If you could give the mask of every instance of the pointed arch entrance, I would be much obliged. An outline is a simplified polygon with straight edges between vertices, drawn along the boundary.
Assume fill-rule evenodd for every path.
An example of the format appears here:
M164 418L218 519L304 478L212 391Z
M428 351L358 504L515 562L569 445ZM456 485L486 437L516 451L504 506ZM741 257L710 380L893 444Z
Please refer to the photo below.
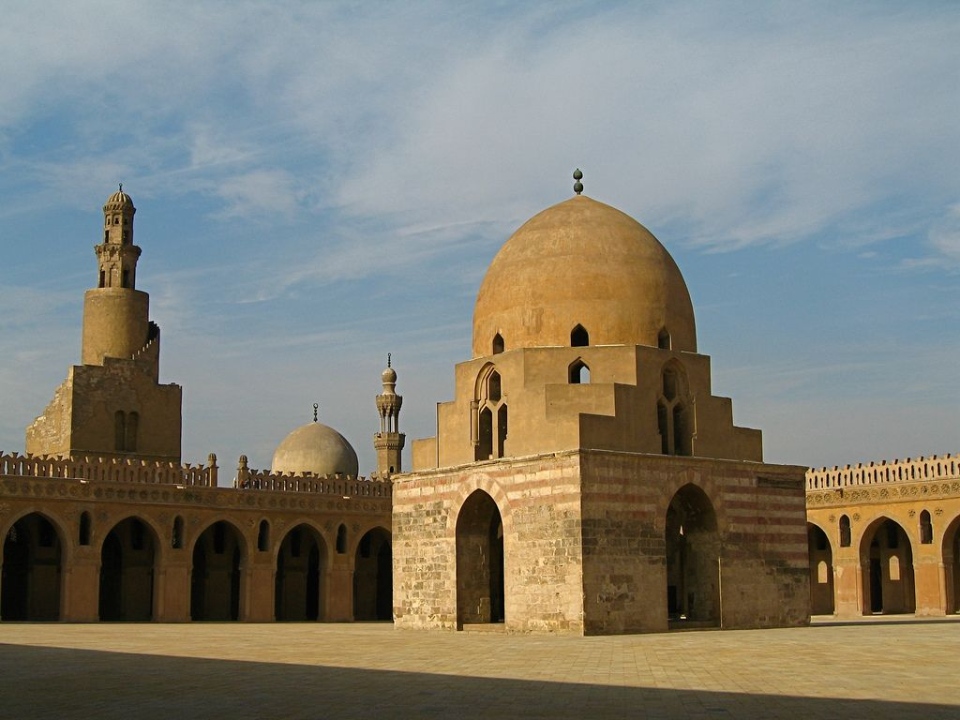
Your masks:
M390 533L383 528L377 527L364 534L357 547L354 569L354 619L358 621L392 620L392 550Z
M834 611L834 575L832 559L832 550L829 539L823 529L812 523L807 523L810 572L811 610L812 615L832 615Z
M324 618L323 595L322 589L324 573L328 561L326 545L321 535L309 525L301 524L288 531L278 550L275 581L275 616L277 621L316 621Z
M59 620L61 611L60 607L63 552L59 531L49 519L38 513L31 513L16 521L4 537L2 575L0 582L0 620L36 620L40 621Z
M915 613L916 601L912 549L908 535L896 521L886 518L879 518L866 529L861 542L860 554L862 581L863 615Z
M153 530L139 518L130 517L115 525L106 536L101 551L101 563L99 589L99 616L101 621L148 621L154 618L155 553L159 543Z
M482 490L475 490L464 503L457 518L456 532L457 622L460 629L464 624L487 623L503 623L505 618L503 523L500 511L492 497Z
M203 532L197 540L193 552L193 565L191 579L191 620L238 620L240 615L241 567L245 553L244 542L241 534L231 523L222 520L214 523Z
M704 491L696 486L689 484L680 488L671 500L666 517L667 599L668 616L671 627L714 626L720 623L720 585L719 570L720 546L716 516L712 503Z
M960 517L953 520L944 533L942 544L942 553L945 578L946 602L945 610L947 614L960 614Z

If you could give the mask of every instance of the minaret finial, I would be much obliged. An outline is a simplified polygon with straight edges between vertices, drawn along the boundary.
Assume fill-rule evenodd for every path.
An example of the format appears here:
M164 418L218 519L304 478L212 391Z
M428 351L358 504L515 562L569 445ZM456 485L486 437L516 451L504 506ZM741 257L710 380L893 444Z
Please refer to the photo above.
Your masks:
M123 193L122 192L122 182L120 182L119 185L119 192Z
M392 354L390 353L388 353L388 358L387 356L388 361L387 364L388 368L391 368L391 362Z
M313 405L313 421L316 422L318 421L318 412L319 404L315 402Z
M584 188L582 183L580 181L584 175L578 167L573 173L573 177L576 182L575 182L573 187L575 194L579 196L583 191Z

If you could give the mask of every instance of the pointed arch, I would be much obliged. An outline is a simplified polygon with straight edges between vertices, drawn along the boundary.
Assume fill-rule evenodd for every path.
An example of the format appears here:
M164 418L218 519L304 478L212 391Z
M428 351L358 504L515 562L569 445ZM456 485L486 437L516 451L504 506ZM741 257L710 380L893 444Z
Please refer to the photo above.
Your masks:
M504 352L505 347L504 340L501 334L498 332L494 337L492 343L492 354L494 355L499 354Z
M270 548L270 524L266 519L262 519L258 525L257 542L257 548L258 552L267 552Z
M663 454L689 456L694 455L695 419L694 407L690 394L685 368L677 359L672 358L661 367L661 391L656 405L658 430L661 438L661 450Z
M946 596L945 601L945 613L950 614L960 613L960 516L956 516L947 526L941 534L941 550L943 561Z
M471 436L475 452L474 461L482 461L506 456L507 423L506 396L501 375L494 364L488 363L483 366L478 374L475 389L475 398L471 406Z
M367 531L361 538L357 546L354 567L354 619L360 621L376 621L393 620L392 598L392 548L390 531L378 526Z
M307 523L301 523L288 530L277 551L275 582L275 617L277 621L315 621L325 618L323 581L329 561L326 543L318 530Z
M577 358L568 368L568 384L590 384L590 369L586 362L581 358Z
M667 509L665 525L665 538L667 565L667 601L668 619L673 629L695 623L699 626L712 626L720 624L720 579L719 575L720 543L716 513L707 493L695 484L688 483L677 490Z
M584 347L589 346L589 333L581 324L577 324L571 331L571 347Z
M834 611L834 587L833 554L829 538L825 531L816 524L807 522L810 575L811 609L812 615L832 615Z
M156 562L160 539L152 526L138 516L130 516L115 523L104 538L101 548L101 562L98 607L99 616L102 621L148 621L154 619L154 602Z
M0 585L0 620L28 620L45 621L58 620L61 615L61 580L64 564L65 545L63 532L53 519L39 512L30 512L19 518L11 524L4 538L3 553L3 579Z
M500 623L505 621L505 574L503 518L493 496L478 488L472 492L462 504L457 515L456 526L457 625L460 630L465 624L486 623Z
M899 523L881 515L865 528L859 548L862 581L863 615L915 613L916 601L912 548L909 537Z
M208 525L195 540L192 554L193 562L191 574L191 619L196 620L237 620L242 617L241 596L243 566L248 554L244 536L234 524L226 520L216 520Z

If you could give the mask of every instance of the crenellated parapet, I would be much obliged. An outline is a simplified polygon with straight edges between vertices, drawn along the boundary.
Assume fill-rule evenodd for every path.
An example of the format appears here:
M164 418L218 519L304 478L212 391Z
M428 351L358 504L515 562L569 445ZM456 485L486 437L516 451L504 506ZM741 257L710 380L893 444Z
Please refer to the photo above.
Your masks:
M99 457L65 458L15 453L5 454L0 450L0 477L48 478L75 479L90 482L107 482L165 484L195 487L217 487L218 472L215 454L210 454L207 465L197 465L129 458L109 458Z
M374 473L368 478L340 474L319 476L311 473L283 473L248 468L247 456L243 455L239 461L236 477L233 484L234 488L246 490L311 493L344 497L357 497L390 498L392 494L392 484L388 476L384 476Z
M960 454L947 454L942 456L934 455L929 457L907 458L903 460L883 461L829 468L811 469L806 472L806 487L808 492L821 490L896 483L909 483L930 482L957 479L960 475Z

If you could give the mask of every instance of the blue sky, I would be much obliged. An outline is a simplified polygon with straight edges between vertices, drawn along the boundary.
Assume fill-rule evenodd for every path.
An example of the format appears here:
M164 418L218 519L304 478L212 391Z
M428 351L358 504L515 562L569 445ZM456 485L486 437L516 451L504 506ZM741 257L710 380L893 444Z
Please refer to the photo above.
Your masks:
M6 3L0 33L0 449L22 451L24 431L79 357L83 291L95 285L102 203L121 181L137 205L138 287L151 294L151 315L162 326L161 380L184 386L183 459L198 463L215 451L227 477L243 452L255 467L268 467L278 441L312 416L312 405L357 448L364 474L375 467L371 436L378 426L374 401L387 352L392 352L404 403L400 425L410 438L434 435L435 403L453 398L453 364L469 358L473 300L486 268L499 246L527 217L570 196L572 169L582 167L587 194L637 217L668 247L685 275L696 309L700 350L713 358L714 394L733 397L736 423L763 429L766 460L814 466L959 451L960 445L960 7L955 3L552 3L88 2Z

